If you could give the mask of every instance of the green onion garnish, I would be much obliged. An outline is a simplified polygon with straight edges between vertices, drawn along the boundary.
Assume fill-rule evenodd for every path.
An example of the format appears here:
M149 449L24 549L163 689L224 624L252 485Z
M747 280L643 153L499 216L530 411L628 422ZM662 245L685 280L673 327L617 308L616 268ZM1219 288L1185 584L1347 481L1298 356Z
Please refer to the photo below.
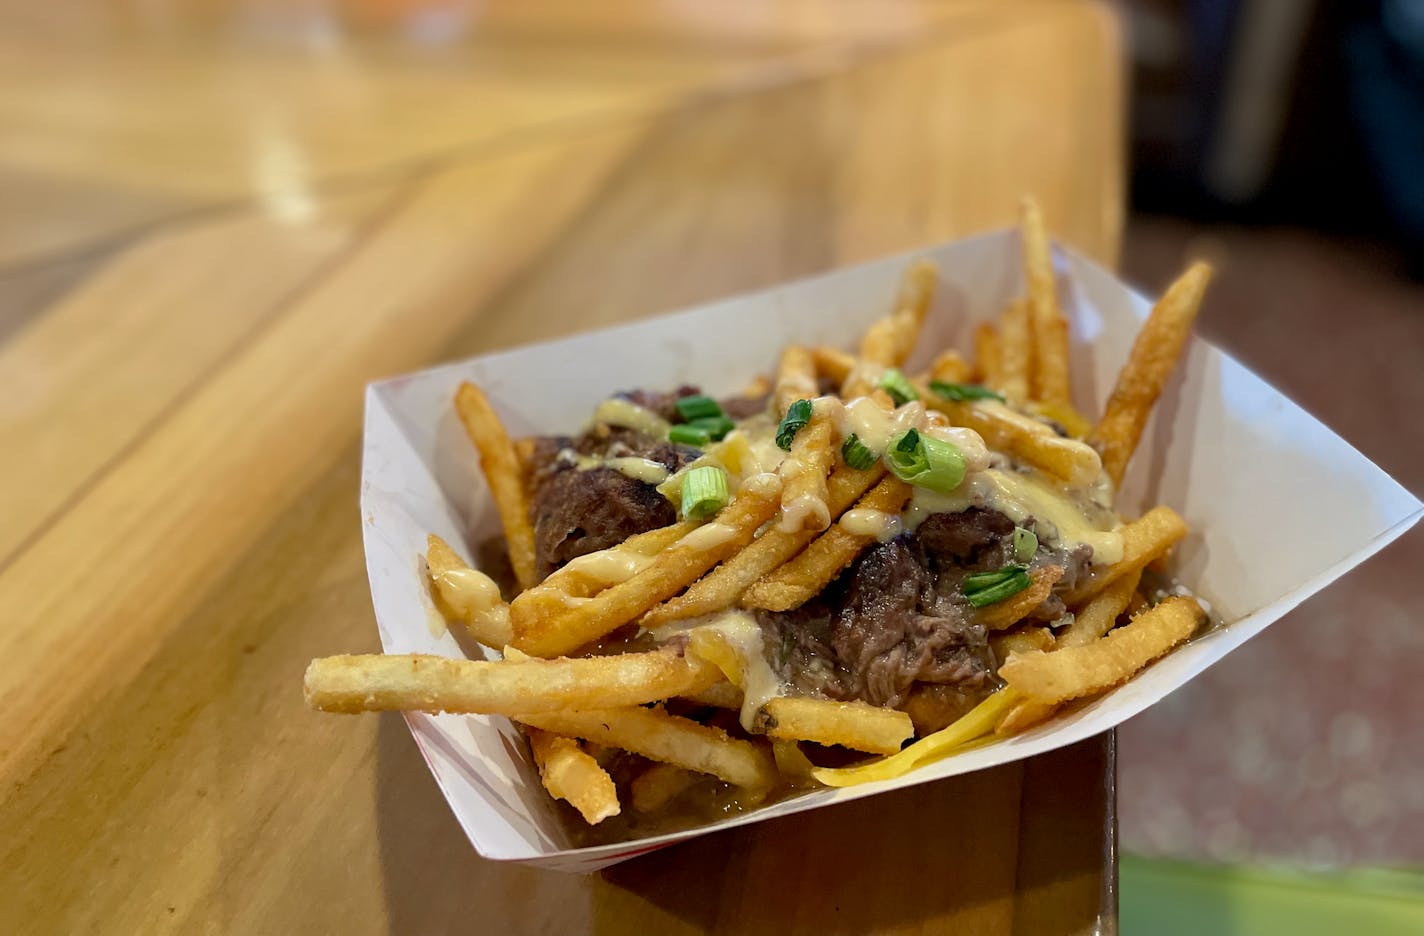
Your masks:
M710 443L711 435L706 429L690 424L679 424L671 427L668 434L668 440L672 442L700 447L704 447Z
M717 401L705 395L692 395L679 398L674 402L678 412L686 422L693 422L699 419L711 417L723 417L724 413Z
M963 591L966 598L972 606L979 608L1001 601L1030 587L1032 581L1025 567L1016 565L1007 567L993 572L977 573L966 576L963 582Z
M684 519L706 519L721 510L730 500L726 472L715 466L705 465L690 469L683 479L681 494L681 514Z
M948 493L956 489L964 481L966 466L962 453L951 443L924 435L913 428L892 439L886 455L890 469L899 478L911 484L940 493Z
M888 392L897 407L919 398L918 392L900 370L893 368L889 368L883 374L878 386Z
M720 441L735 428L735 423L729 418L723 415L712 417L704 417L692 420L686 424L703 431L707 432L712 441Z
M790 451L795 435L810 421L812 414L812 403L808 400L798 400L792 404L778 426L775 440L778 447L785 451Z
M865 445L853 432L845 439L841 450L843 459L848 466L857 470L864 470L869 468L879 459L879 455Z
M1020 527L1016 527L1013 534L1013 547L1016 560L1021 563L1027 563L1033 558L1038 546L1038 538L1033 531Z
M981 385L952 383L937 381L932 381L929 386L933 392L942 397L951 401L959 402L983 399L994 399L1004 403L1005 397Z

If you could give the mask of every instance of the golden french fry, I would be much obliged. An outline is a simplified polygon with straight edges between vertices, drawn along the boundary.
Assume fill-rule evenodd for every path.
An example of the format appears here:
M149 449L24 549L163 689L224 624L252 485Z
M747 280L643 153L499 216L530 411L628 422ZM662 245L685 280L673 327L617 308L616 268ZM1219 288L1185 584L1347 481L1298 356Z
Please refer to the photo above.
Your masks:
M969 743L991 733L1001 717L1022 695L1011 689L1003 689L993 694L947 727L919 740L896 753L871 761L842 768L817 768L811 773L818 782L831 787L847 787L863 783L897 778L917 767L940 759Z
M667 713L659 709L626 707L515 715L515 720L552 732L635 753L652 760L715 776L731 784L752 789L767 789L776 783L776 772L772 756L765 748L749 741L733 738L720 729Z
M658 554L634 575L585 600L573 600L559 614L544 614L545 607L530 608L518 599L510 605L515 646L537 656L551 656L576 650L633 620L653 606L677 593L718 563L743 548L779 507L780 482L775 475L759 475L745 480L733 501L712 521L688 533Z
M480 463L502 523L511 564L521 588L528 588L537 582L534 537L521 462L507 431L480 388L468 381L460 385L455 398L456 409L468 435L478 452Z
M714 708L730 710L741 710L743 703L743 694L740 688L724 679L696 692L683 693L680 697L694 703Z
M1152 560L1163 555L1176 543L1186 536L1188 528L1184 520L1168 506L1158 506L1134 521L1125 524L1118 529L1123 538L1123 554L1121 559L1113 565L1095 568L1063 597L1068 607L1076 607L1103 591L1108 586L1120 578L1142 570Z
M543 785L552 797L566 801L576 808L588 824L594 825L621 812L615 785L609 774L574 739L548 733L535 728L526 728L529 742Z
M793 557L818 535L815 530L801 530L791 534L770 528L746 547L690 586L685 592L650 610L641 620L643 627L653 627L670 621L707 614L730 607L758 580ZM828 479L827 503L831 514L837 518L886 474L884 467L879 462L870 469L857 470L843 464L837 466Z
M1013 655L1000 666L999 675L1012 688L1035 700L1047 703L1060 702L1107 689L1129 678L1143 667L1189 637L1201 625L1204 615L1198 603L1192 598L1172 596L1136 617L1128 624L1089 644L1059 649L1048 653L1033 651Z
M764 374L758 374L749 381L739 394L748 399L760 397L771 392L774 388L774 384L771 378Z
M952 402L924 389L921 395L929 407L945 414L953 425L969 428L979 433L990 447L1008 453L1053 475L1073 487L1084 488L1097 480L1103 468L1099 454L1090 446L1080 441L1060 437L1047 425L1017 412L996 401Z
M783 352L779 362L774 393L778 416L784 416L792 404L801 399L812 400L819 396L816 363L810 351L802 346L790 345Z
M817 346L810 349L818 376L826 379L838 385L843 385L856 365L856 358L851 354L840 349L827 346Z
M938 268L933 262L921 259L911 264L903 276L892 312L888 316L873 323L861 339L860 358L887 368L901 365L912 351L932 300L938 277Z
M1093 427L1091 422L1069 403L1065 402L1049 401L1051 402L1031 402L1028 407L1035 415L1052 420L1064 428L1073 439L1085 439L1091 432Z
M515 715L567 708L601 708L643 704L704 689L721 679L721 673L701 660L666 650L583 658L476 661L418 654L333 656L313 660L306 671L304 685L307 704L316 710L345 713L391 710Z
M817 594L868 545L876 540L874 536L849 532L841 519L794 558L764 576L744 592L741 603L748 607L779 611L798 607ZM896 514L900 512L911 493L910 486L896 477L887 475L855 504L857 508Z
M629 785L630 802L634 810L645 814L659 811L697 781L700 775L681 767L665 763L654 763L637 775Z
M1050 594L1053 586L1063 575L1065 569L1055 564L1034 569L1030 574L1031 586L1003 600L976 610L975 620L990 631L1006 629L1017 623L1041 604Z
M1051 718L1058 710L1060 706L1055 703L1047 703L1031 699L1025 698L1020 700L1006 712L995 727L995 735L1006 736L1020 733Z
M1095 641L1111 630L1119 616L1127 609L1135 594L1141 577L1141 569L1126 573L1110 584L1076 613L1074 621L1058 635L1057 642L1060 647L1081 646Z
M973 708L975 701L972 691L945 684L918 683L912 686L901 707L911 718L917 736L924 737L945 728Z
M1034 366L1030 390L1035 399L1067 403L1070 398L1068 323L1062 312L1055 289L1049 238L1040 208L1032 198L1023 199L1022 237L1025 268L1029 296L1030 324L1034 349Z
M843 702L801 697L784 697L770 700L763 709L762 717L766 735L776 739L794 741L810 741L826 745L834 745L872 753L894 753L914 734L913 722L906 713L861 702Z
M977 325L974 335L975 357L975 372L978 380L982 385L993 388L1002 387L1003 373L998 330L994 324L985 322Z
M1192 325L1212 274L1211 266L1197 261L1172 284L1158 302L1136 338L1128 361L1120 373L1101 420L1089 439L1102 453L1103 466L1116 485L1120 482L1152 410L1188 341Z
M969 382L972 375L972 370L968 362L955 350L948 350L941 353L932 363L930 370L930 379L943 382L960 384Z
M1000 389L1007 398L1016 403L1021 403L1028 399L1030 391L1030 380L1033 363L1033 348L1029 317L1029 308L1026 300L1018 299L1009 304L1000 318L999 331L999 355L1001 371Z
M780 465L779 472L782 479L781 514L777 529L783 532L792 533L805 529L816 531L824 530L830 523L827 480L835 455L832 443L832 425L829 419L817 413L795 436L789 453Z
M996 660L1004 660L1011 652L1022 652L1028 650L1050 650L1055 644L1055 638L1051 629L1046 626L1026 625L1012 630L996 632L989 635L990 646Z
M508 605L503 601L497 584L485 574L468 566L444 540L431 533L428 537L427 560L431 581L444 604L459 617L472 637L486 646L498 649L510 643L511 633Z

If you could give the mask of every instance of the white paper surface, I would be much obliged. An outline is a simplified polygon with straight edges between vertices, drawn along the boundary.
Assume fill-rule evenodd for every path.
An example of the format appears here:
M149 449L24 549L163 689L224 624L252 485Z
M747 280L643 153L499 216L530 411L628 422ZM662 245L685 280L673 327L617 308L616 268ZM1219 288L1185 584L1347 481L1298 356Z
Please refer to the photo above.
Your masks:
M1420 502L1339 437L1220 350L1194 338L1184 364L1157 407L1123 485L1118 507L1128 516L1161 502L1183 514L1193 531L1175 553L1174 572L1208 600L1228 626L1192 642L1080 711L1019 736L924 767L899 780L814 793L694 831L573 850L516 729L503 718L410 715L411 731L468 837L484 857L584 872L696 835L978 770L1058 748L1109 729L1154 703L1407 530L1422 515ZM790 340L851 346L866 325L885 312L909 257L896 257L652 320L487 356L371 385L368 391L361 502L368 570L381 639L386 651L462 655L461 648L436 623L421 566L427 533L435 532L473 559L473 544L498 531L498 521L450 399L461 379L480 383L513 434L577 432L598 400L617 390L698 384L711 395L731 394L757 374L772 371L780 348ZM1059 252L1060 294L1072 323L1074 398L1090 415L1100 410L1150 304L1089 261ZM927 363L933 352L951 345L967 350L972 326L995 315L1022 288L1017 234L1008 230L917 252L941 264L941 284L910 371Z

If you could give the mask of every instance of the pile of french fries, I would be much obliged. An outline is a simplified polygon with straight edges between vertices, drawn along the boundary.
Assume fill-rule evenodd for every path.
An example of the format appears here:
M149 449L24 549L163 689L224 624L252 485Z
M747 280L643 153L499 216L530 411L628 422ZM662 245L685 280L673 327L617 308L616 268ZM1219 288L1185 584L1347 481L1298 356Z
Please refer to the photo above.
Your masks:
M657 812L707 775L741 790L747 802L814 783L839 786L890 778L973 743L1030 729L1068 704L1115 687L1192 635L1205 618L1195 599L1174 595L1151 603L1140 587L1141 573L1188 533L1182 518L1165 505L1118 525L1123 553L1058 593L1072 613L1052 626L1023 620L1051 594L1063 569L1041 566L1019 593L975 610L975 621L990 633L1002 686L949 726L919 738L905 710L764 691L755 684L760 638L732 639L727 628L694 626L722 615L794 609L819 594L878 539L847 518L901 514L914 488L880 462L852 468L833 419L811 406L775 470L750 473L713 519L686 519L569 563L541 580L536 573L527 442L511 438L481 390L467 382L453 401L474 446L499 514L519 593L506 603L497 585L432 534L426 556L431 587L453 621L503 659L482 661L415 655L337 656L313 660L304 680L308 704L330 713L406 710L507 716L525 727L544 787L593 825L620 813L625 799L637 812ZM1140 332L1101 417L1094 424L1075 410L1070 398L1068 325L1056 295L1048 237L1039 207L1026 198L1021 231L1028 294L976 331L972 359L946 349L926 373L910 378L928 424L973 430L992 451L1064 485L1119 484L1150 413L1186 343L1211 270L1196 263L1169 288ZM867 397L890 413L898 411L884 376L902 366L915 346L938 278L932 263L912 264L889 315L869 327L855 354L830 347L786 347L769 388L773 419L783 419L827 381L840 385L840 402ZM628 653L591 652L599 641L633 624L646 633L679 622L692 623L675 638ZM817 767L801 745L837 745L872 756L847 767ZM612 749L641 756L645 766L621 791L604 765ZM687 712L737 710L742 730L731 730L668 710ZM946 396L933 388L948 384L976 391Z

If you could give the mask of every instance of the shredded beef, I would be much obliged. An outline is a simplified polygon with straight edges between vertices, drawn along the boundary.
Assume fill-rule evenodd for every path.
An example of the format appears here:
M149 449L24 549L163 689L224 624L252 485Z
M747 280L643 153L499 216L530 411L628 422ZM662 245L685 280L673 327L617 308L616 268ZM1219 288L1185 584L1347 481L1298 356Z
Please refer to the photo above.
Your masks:
M635 390L623 392L616 395L650 411L670 422L682 422L681 417L676 407L676 401L683 397L697 395L701 392L696 386L684 385L672 393L644 390Z
M734 420L742 420L765 412L769 406L770 392L752 396L735 396L722 399L719 403L725 415Z
M927 517L916 530L916 539L925 552L944 564L972 565L986 552L1000 545L1004 538L1012 534L1015 525L1008 517L997 511L976 507L971 507L959 513L938 513Z
M579 469L566 452L601 458L640 457L656 461L674 472L698 456L697 450L657 440L631 429L597 426L578 437L546 437L536 440L532 460L532 500L537 565L542 576L573 559L618 544L631 536L677 522L675 509L654 487L609 468Z

